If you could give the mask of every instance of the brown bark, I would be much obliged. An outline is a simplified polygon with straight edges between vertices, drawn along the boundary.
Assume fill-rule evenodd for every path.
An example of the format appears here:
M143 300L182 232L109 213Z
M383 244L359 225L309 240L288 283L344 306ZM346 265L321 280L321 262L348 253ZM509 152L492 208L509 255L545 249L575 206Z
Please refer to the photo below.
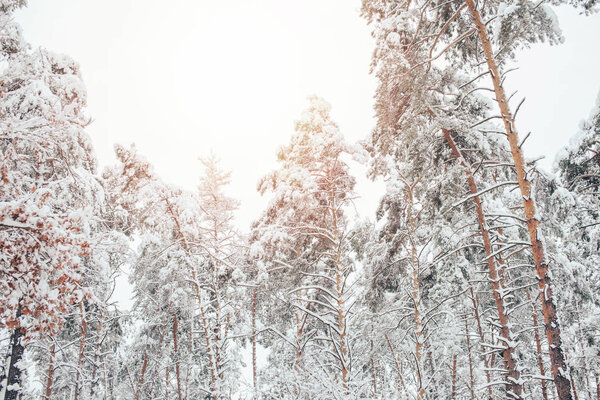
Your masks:
M44 395L42 397L43 400L50 400L52 394L52 390L54 379L54 368L55 348L55 344L52 344L50 348L49 360L49 364L47 373L46 386L44 391Z
M348 347L346 327L346 316L344 294L344 273L341 258L341 244L340 232L338 231L337 210L337 205L335 201L335 187L329 187L329 212L332 218L331 222L333 229L333 236L336 240L331 243L335 248L335 255L334 262L335 268L337 317L338 319L339 341L338 345L339 351L339 359L342 376L342 386L345 392L347 392L349 379L348 354ZM329 173L327 175L330 182L333 181Z
M144 353L142 368L140 372L140 376L138 380L137 385L135 389L135 395L134 393L135 400L139 400L140 398L141 389L144 381L144 378L147 367L148 361L148 357L147 353Z
M453 154L463 168L467 177L469 189L473 197L478 223L484 246L493 293L500 326L501 339L505 348L502 353L507 371L506 376L506 389L508 398L521 399L522 387L520 383L520 374L516 364L509 325L509 319L502 294L504 289L502 288L503 280L498 272L492 246L490 236L481 201L477 194L478 190L473 176L470 167L466 162L453 140L450 133L447 129L442 129L444 136L450 147Z
M345 391L347 390L349 378L348 359L347 361L348 353L348 348L346 328L346 317L345 310L343 280L344 282L340 257L340 244L338 244L335 261L336 271L336 283L337 305L338 327L340 333L339 336L340 364L342 375L342 385Z
M457 356L456 353L453 357L452 370L452 378L451 395L451 399L454 400L456 399L456 391L457 371Z
M570 380L571 382L573 395L573 399L576 400L578 400L578 394L576 388L576 386L573 381L573 380L572 376Z
M305 325L307 319L307 315L303 314L302 316L298 313L295 314L296 326L296 345L295 364L295 368L298 373L301 369L302 363L302 338Z
M408 392L405 385L402 375L402 371L398 357L396 355L390 340L387 334L384 335L384 336L391 354L394 360L395 366L397 371L398 379L400 385L398 388L398 392L399 394L403 392L405 393L405 398L408 399Z
M526 222L532 247L532 251L538 278L539 287L542 294L541 299L551 363L553 379L557 390L559 400L571 400L570 382L566 375L567 369L562 347L559 324L556 312L556 307L552 293L552 284L546 259L544 246L538 236L539 221L536 216L536 206L531 193L531 183L527 176L524 157L519 144L518 134L515 128L514 118L510 110L507 97L506 97L492 47L488 37L487 30L475 5L473 0L465 0L475 23L493 83L495 96L500 109L516 172L523 201Z

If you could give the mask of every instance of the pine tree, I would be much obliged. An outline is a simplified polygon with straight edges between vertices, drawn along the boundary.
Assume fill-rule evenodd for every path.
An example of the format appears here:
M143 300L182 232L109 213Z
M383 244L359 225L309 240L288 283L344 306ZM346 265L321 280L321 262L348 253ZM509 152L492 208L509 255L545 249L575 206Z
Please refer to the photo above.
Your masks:
M0 76L1 110L1 145L0 176L3 182L0 191L0 237L4 278L0 283L2 292L6 294L0 301L1 323L11 330L11 354L6 379L2 384L6 399L15 399L23 389L21 360L28 343L46 333L52 334L58 331L65 318L64 314L73 302L78 304L91 294L85 284L87 269L84 259L90 255L90 222L94 216L94 203L98 201L101 189L94 177L96 163L89 138L84 130L89 121L85 112L86 102L86 91L81 79L78 65L68 57L43 50L31 52L21 36L20 28L12 19L12 12L24 3L19 1L4 1L0 10L2 28L0 57L6 66Z
M295 126L295 132L289 145L280 150L278 157L282 167L263 178L259 186L260 192L273 191L273 198L262 219L254 225L254 247L260 246L264 262L271 266L270 280L276 281L277 289L273 287L273 301L285 302L287 310L282 310L283 321L279 322L282 337L295 348L295 354L286 357L274 346L271 359L278 358L276 366L283 361L293 364L288 374L294 377L293 386L287 394L278 391L278 396L308 398L325 398L355 396L360 386L351 380L353 363L352 350L356 336L350 323L352 316L350 309L355 300L352 286L356 277L348 243L349 226L346 211L353 198L354 178L350 176L346 156L358 152L355 148L346 144L336 124L330 119L330 105L318 97L311 97L309 106Z

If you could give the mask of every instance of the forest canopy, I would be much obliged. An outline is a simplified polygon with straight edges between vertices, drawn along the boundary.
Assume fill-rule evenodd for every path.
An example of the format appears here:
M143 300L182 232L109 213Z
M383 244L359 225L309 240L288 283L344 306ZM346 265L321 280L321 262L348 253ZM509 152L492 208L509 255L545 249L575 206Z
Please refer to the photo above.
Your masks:
M4 359L0 366L0 399L138 400L149 399L517 399L600 400L600 97L556 157L553 170L545 170L523 147L530 134L517 129L523 99L506 89L519 53L540 42L561 45L564 39L552 7L575 7L583 20L600 9L597 0L362 0L361 16L375 40L370 69L376 80L373 129L356 143L349 141L333 116L331 103L313 94L295 121L289 141L274 156L276 168L265 172L255 188L267 201L250 226L239 227L234 218L241 203L226 190L233 177L214 154L201 157L197 188L183 188L163 179L135 145L116 144L114 165L99 166L89 134L88 96L79 64L69 56L30 46L14 16L26 0L0 0L0 341ZM368 178L386 183L373 219L358 213L354 201L367 194L358 189L358 165L367 168ZM126 270L131 288L132 307L123 310L115 299L116 282ZM546 95L554 94L549 82Z

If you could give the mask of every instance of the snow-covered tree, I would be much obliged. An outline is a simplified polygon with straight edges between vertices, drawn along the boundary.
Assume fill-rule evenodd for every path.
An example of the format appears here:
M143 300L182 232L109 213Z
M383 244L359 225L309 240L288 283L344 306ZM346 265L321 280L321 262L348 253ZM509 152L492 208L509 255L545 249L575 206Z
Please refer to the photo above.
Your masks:
M90 293L85 282L87 272L86 257L90 257L92 220L94 216L94 205L102 201L101 188L94 176L96 164L90 140L84 129L90 120L85 111L87 97L78 64L68 57L42 49L31 51L22 38L19 26L13 20L12 11L24 3L19 1L3 1L0 8L0 56L3 66L0 78L0 103L2 118L0 122L0 180L0 246L2 269L0 311L1 324L12 331L10 361L2 384L6 399L15 399L21 390L24 347L42 334L52 334L58 331L71 304L80 304Z
M227 398L235 389L237 346L232 337L238 333L237 280L243 278L240 267L243 253L239 237L232 223L233 215L238 203L225 195L222 191L230 176L220 170L214 156L202 161L205 167L198 193L186 191L167 185L156 176L148 163L136 154L135 148L128 150L118 146L116 150L120 163L117 167L107 170L103 176L116 195L113 202L115 210L122 210L122 219L133 227L140 240L139 251L133 262L132 282L134 286L136 303L134 310L139 321L143 321L143 329L134 333L139 339L130 350L138 353L137 361L148 358L143 384L129 386L135 397L154 392L157 382L167 382L160 392L169 392L169 378L175 381L175 393L180 399L192 393L208 394L213 398ZM158 379L149 374L154 373L166 377ZM148 342L145 349L139 348L142 342Z
M336 124L330 118L330 104L317 97L311 97L309 106L295 125L295 132L289 144L281 149L278 154L279 168L261 180L259 187L260 193L273 192L273 197L263 216L254 226L252 249L268 266L270 295L281 314L267 322L276 325L283 340L273 346L271 356L275 368L289 371L278 379L272 374L270 378L284 381L291 378L292 382L269 382L274 396L302 398L343 398L359 396L362 384L353 353L358 333L352 331L352 306L356 302L354 286L357 276L349 245L350 222L347 215L353 197L355 180L349 173L348 158L355 154L360 154L360 150L346 143ZM294 351L287 352L281 347L288 347Z

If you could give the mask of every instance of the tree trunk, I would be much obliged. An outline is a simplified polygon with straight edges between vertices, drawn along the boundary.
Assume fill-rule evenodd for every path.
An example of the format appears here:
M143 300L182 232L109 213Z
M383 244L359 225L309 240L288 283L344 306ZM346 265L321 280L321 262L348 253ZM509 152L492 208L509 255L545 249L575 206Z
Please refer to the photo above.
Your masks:
M147 367L148 361L148 357L147 353L144 353L144 355L142 367L135 391L135 400L139 400L142 387L144 382L144 378Z
M50 400L51 397L54 378L54 368L55 348L55 344L52 344L50 348L49 360L49 364L47 374L46 385L44 393L43 400Z
M402 370L399 359L396 355L390 340L387 334L384 334L388 347L392 356L394 360L399 382L398 389L398 394L400 398L400 393L404 392L406 400L408 397L408 392L403 379L402 374Z
M578 397L578 395L575 384L574 384L572 376L571 377L571 381L573 396L574 400L579 400Z
M500 109L511 151L522 197L527 225L541 293L542 307L545 323L545 327L551 361L553 378L557 391L560 400L572 400L570 382L566 375L567 369L562 347L559 325L552 291L551 278L543 244L538 236L539 219L537 219L535 202L531 196L531 184L526 174L524 157L520 147L518 135L515 126L513 116L509 108L508 101L503 88L500 74L494 56L491 44L488 37L487 30L475 5L473 0L465 0L474 20L492 80L496 99Z
M340 355L339 359L342 376L342 385L345 393L347 394L349 378L348 353L348 348L346 326L346 315L344 297L344 286L343 288L344 280L340 257L340 249L341 243L338 243L338 246L336 250L335 267L336 271L336 279L337 311L339 335L339 351Z
M467 177L470 192L472 194L481 235L483 241L496 308L500 325L500 329L501 339L505 348L502 353L507 371L506 376L506 391L509 398L521 399L522 385L520 382L520 373L517 367L509 321L503 296L504 290L502 286L504 281L497 271L496 261L493 255L492 243L490 237L481 201L477 194L478 190L469 165L467 164L460 151L455 144L448 129L442 129L444 135L455 157L463 168Z
M456 353L453 357L452 370L451 369L452 375L451 398L453 400L457 399L456 398L456 392L457 372L457 356Z
M10 363L8 373L4 400L16 400L20 398L22 378L22 371L19 365L23 357L24 351L24 347L22 343L22 340L25 335L23 331L19 326L13 330L10 341L11 345Z
M339 335L339 341L337 346L342 377L342 385L345 395L348 395L349 372L349 348L347 338L347 313L345 309L345 285L344 272L341 257L341 251L342 241L338 227L337 210L337 206L335 200L335 189L329 186L329 212L331 216L331 222L333 229L333 239L331 243L334 247L335 255L334 261L335 269L336 295L336 306ZM329 171L327 175L329 182L333 181Z

